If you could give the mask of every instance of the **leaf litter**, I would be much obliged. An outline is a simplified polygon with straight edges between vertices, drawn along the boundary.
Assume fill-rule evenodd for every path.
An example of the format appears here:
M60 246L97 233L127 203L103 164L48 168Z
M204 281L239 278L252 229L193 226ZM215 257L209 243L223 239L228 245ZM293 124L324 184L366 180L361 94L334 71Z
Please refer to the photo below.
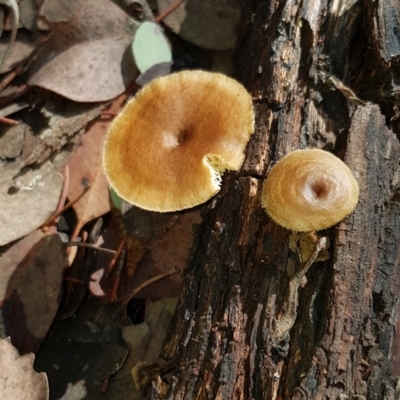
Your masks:
M5 329L12 339L13 343L21 353L37 352L47 334L49 329L53 322L61 301L63 275L68 265L66 251L58 234L38 234L35 230L34 235L38 240L25 257L20 262L8 281L7 298L4 307L7 314L12 316L4 320ZM34 288L40 288L40 290L31 290ZM10 269L11 265L5 265Z
M19 176L20 165L14 165L2 166L2 173L0 177L0 213L0 246L7 244L28 234L39 227L54 211L58 203L61 191L63 180L62 176L56 171L52 167L49 162L41 165L39 169L33 169Z
M15 400L19 399L36 400L47 400L49 391L47 378L45 373L38 373L33 369L34 355L31 353L19 357L18 351L11 343L10 338L0 339L0 391L2 400Z
M76 152L69 161L69 166L71 178L71 182L69 189L68 197L72 200L80 195L84 189L85 184L90 184L90 189L74 206L78 221L76 231L77 233L88 222L110 211L110 204L108 183L102 167L102 152L104 140L111 122L110 120L96 120L89 128L86 132ZM108 111L114 113L118 113L127 97L124 93L116 99Z
M68 190L71 201L83 191L82 182L90 181L91 188L74 207L75 214L67 212L62 216L67 234L93 246L89 248L78 247L75 260L64 279L64 295L61 289L61 280L67 264L65 248L53 227L47 233L26 227L34 217L22 208L30 209L29 203L16 197L21 205L18 237L27 236L0 249L0 276L3 281L0 291L3 302L0 315L8 308L16 316L13 320L6 318L2 330L11 332L19 349L23 351L36 350L41 345L37 365L49 374L53 389L51 399L99 399L124 400L128 398L143 399L141 392L133 395L135 375L131 370L140 362L164 365L158 354L177 300L171 298L171 306L161 305L155 312L152 304L180 293L182 282L182 272L187 265L192 239L192 225L201 222L200 208L172 215L151 214L145 215L122 206L123 216L112 207L108 186L101 168L102 144L108 123L105 116L116 114L127 95L104 113L109 104L97 102L115 99L142 72L137 83L144 84L176 67L172 60L170 47L159 25L153 21L150 9L146 2L120 2L125 11L131 9L135 12L130 16L108 0L45 0L40 9L41 20L34 21L42 29L45 21L52 35L32 65L27 64L29 83L54 92L50 94L42 89L30 89L30 95L23 97L25 108L14 107L17 126L7 130L7 135L0 134L0 145L8 143L1 154L3 171L9 171L6 184L0 181L0 192L5 186L9 196L40 182L39 178L27 179L33 174L49 169L59 180L58 191L45 215L51 214L56 210L63 181L59 173L69 152L74 152L69 164L71 178ZM33 29L32 12L41 2L27 0L20 3L20 14L27 16L24 23L28 29ZM114 255L102 252L98 246L115 250L121 246L121 238L127 236L126 243L112 271L108 268ZM28 76L16 74L15 98L21 93ZM42 207L50 193L45 192L35 201ZM153 282L154 278L165 275L177 268L181 272ZM12 198L7 197L2 208L6 214ZM193 1L188 0L182 5L193 11ZM54 318L59 321L52 325L46 341L42 342ZM119 373L129 350L133 354ZM63 302L59 314L54 316L62 296ZM21 57L9 65L8 69L20 62ZM196 16L192 13L183 25ZM211 15L210 20L224 21ZM89 289L96 295L87 297ZM41 213L37 207L31 213ZM179 69L187 62L181 61ZM202 36L201 30L194 35Z
M46 0L40 11L40 15L48 25L53 35L46 44L33 64L30 70L29 84L47 89L78 102L92 102L109 100L122 93L138 74L135 70L132 58L126 50L132 40L132 36L139 25L117 6L108 0Z

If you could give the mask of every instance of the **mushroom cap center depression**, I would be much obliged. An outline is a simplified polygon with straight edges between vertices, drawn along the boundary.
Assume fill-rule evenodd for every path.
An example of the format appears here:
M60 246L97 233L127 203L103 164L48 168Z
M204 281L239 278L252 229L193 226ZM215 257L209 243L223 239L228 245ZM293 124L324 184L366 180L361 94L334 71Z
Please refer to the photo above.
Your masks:
M115 120L111 127L105 144L104 159L105 171L110 183L122 198L142 208L157 211L171 211L192 207L208 200L219 190L220 176L224 169L239 169L244 159L244 151L253 129L253 115L251 97L240 84L224 75L199 71L186 71L157 79L142 89Z

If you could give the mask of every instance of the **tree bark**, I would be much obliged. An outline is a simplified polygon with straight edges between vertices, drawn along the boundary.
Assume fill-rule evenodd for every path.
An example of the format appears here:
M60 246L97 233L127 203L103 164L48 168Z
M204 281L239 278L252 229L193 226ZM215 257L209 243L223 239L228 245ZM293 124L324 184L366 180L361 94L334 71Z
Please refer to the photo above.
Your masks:
M240 173L225 174L221 192L209 203L202 225L196 228L192 257L186 272L184 289L161 356L175 364L175 369L165 399L400 399L400 382L392 367L392 355L398 311L400 248L400 177L399 114L398 105L400 74L400 9L394 0L319 0L243 1L242 29L237 58L237 77L252 93L256 115L256 129L248 147L246 160ZM302 240L270 220L261 207L260 196L262 185L271 165L292 150L305 147L326 149L341 157L354 173L360 187L360 199L356 210L340 224L316 235L330 238L329 259L320 257L307 269L307 282L294 293L290 281L291 271L301 268L296 250L303 256Z

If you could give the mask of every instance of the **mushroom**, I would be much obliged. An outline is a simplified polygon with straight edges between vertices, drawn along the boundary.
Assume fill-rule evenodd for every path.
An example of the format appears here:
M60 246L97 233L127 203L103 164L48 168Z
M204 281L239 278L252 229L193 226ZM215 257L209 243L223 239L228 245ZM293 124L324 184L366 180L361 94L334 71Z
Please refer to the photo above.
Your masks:
M302 232L306 232L328 228L339 222L353 211L358 201L359 187L350 169L337 157L326 151L315 149L295 150L281 159L271 170L264 184L261 201L263 206L270 217L278 224L290 230Z
M192 207L207 201L220 190L221 176L225 170L239 170L244 160L244 151L253 131L254 117L251 97L244 87L236 81L221 74L195 70L191 70L160 77L143 87L114 120L105 141L103 157L104 170L110 184L119 196L130 203L146 210L162 212L176 211Z

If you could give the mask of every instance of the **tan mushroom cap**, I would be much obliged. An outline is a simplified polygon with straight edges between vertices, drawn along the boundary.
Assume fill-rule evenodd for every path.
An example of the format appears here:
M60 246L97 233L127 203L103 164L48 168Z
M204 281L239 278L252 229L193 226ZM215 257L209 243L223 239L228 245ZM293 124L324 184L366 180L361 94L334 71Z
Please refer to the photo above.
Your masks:
M104 169L110 184L121 198L141 208L152 211L167 212L190 208L207 201L220 190L221 174L226 170L239 170L244 160L244 151L253 131L254 119L251 96L241 84L222 74L194 70L179 72L156 79L141 89L115 119L110 128L105 142L103 159Z
M273 220L280 225L290 230L302 232L306 232L328 228L336 224L352 212L357 204L359 191L358 185L351 171L340 159L328 152L317 149L296 150L281 159L271 170L264 184L262 195L262 205Z

